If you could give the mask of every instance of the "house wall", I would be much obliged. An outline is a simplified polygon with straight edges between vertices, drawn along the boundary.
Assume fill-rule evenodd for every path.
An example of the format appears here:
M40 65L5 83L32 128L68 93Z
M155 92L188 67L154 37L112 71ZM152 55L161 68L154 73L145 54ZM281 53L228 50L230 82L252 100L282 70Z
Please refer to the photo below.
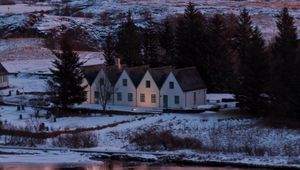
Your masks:
M0 75L0 88L5 88L9 86L9 84L8 75Z
M93 100L92 101L93 104L100 104L99 101L96 100L95 92L99 92L100 83L100 79L103 78L105 82L109 83L111 86L111 84L108 79L104 71L101 69L95 79L92 85L91 86L91 95ZM110 100L109 99L108 104L113 104L114 102L114 94L112 94Z
M185 92L186 107L194 107L200 105L206 104L206 89L202 89L198 90ZM194 103L194 93L196 93L196 103Z
M87 80L84 78L82 84L82 86L86 86L85 90L86 92L86 101L84 103L92 104L90 103L92 103L91 100L92 100L91 95L91 90L90 85L89 85Z
M149 72L147 71L144 76L142 80L138 86L137 91L137 106L140 107L144 107L155 108L159 107L160 100L159 102L159 100L160 92L157 86ZM151 94L155 94L156 96L156 102L154 103L151 102ZM145 102L141 102L140 97L140 96L142 93L145 94ZM146 81L149 80L150 80L150 84L151 84L150 88L146 88Z
M178 109L180 108L184 108L185 106L185 95L177 81L173 73L170 73L164 83L160 91L160 107L163 107L164 105L163 96L166 95L168 96L168 108ZM172 89L169 88L169 82L174 82L174 88ZM175 104L175 96L179 96L179 104Z
M114 104L119 105L127 106L131 106L135 107L137 106L137 102L136 98L137 92L136 88L126 71L124 70L120 76L117 82L116 81L114 99ZM122 100L120 101L117 100L117 93L121 93L122 95ZM128 93L132 93L133 95L132 101L128 101ZM123 79L127 79L127 86L123 86Z

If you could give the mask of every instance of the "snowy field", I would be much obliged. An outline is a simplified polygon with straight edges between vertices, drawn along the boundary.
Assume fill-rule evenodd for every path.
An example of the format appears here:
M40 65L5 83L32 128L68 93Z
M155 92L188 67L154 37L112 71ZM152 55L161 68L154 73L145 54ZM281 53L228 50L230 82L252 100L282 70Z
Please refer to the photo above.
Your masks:
M48 49L44 47L43 39L33 38L20 38L16 39L5 39L0 40L0 61L10 73L16 73L20 72L25 73L49 73L49 68L53 68L52 62L55 58L52 52ZM100 64L104 63L104 59L102 53L103 52L78 51L79 57L86 63L83 65L89 65Z
M134 18L139 25L142 24L142 15L144 11L150 11L153 15L154 19L160 20L169 15L176 14L182 14L188 1L184 0L165 0L161 1L153 0L101 0L97 0L93 3L87 0L72 0L69 4L70 7L80 8L80 10L71 15L74 16L58 16L51 13L42 15L36 15L39 19L33 23L32 27L43 33L53 30L59 31L63 27L75 28L80 27L87 31L92 40L101 41L106 34L112 31L111 28L115 29L122 21L119 16L131 10ZM295 18L296 27L300 28L300 2L295 0L289 0L287 4L285 1L279 0L262 1L256 0L241 1L229 0L193 0L197 8L202 12L208 15L215 13L226 14L231 13L238 14L242 8L246 7L249 11L253 18L253 23L259 27L267 41L271 41L276 33L276 20L274 17L280 11L282 7L290 7L290 12ZM43 6L39 5L32 5L16 4L18 5L0 6L0 15L15 13L16 14L0 18L0 25L13 30L19 27L25 26L28 21L27 15L22 15L30 12L51 10L53 6L45 4ZM106 26L99 24L100 20L100 14L108 13L112 25Z
M6 149L5 152L10 153L20 153L16 155L6 154L1 154L0 157L0 164L5 162L5 167L9 169L11 169L8 167L15 167L11 165L8 164L11 163L37 163L37 162L42 165L43 164L64 164L79 165L83 165L88 164L91 166L94 164L102 164L102 162L98 161L93 161L88 158L90 157L84 154L83 154L67 151L68 150L62 151L47 151L49 152L41 151L31 151L19 149ZM55 165L49 165L49 168L55 168Z
M57 123L49 122L41 118L49 126L56 127L60 129L72 127L79 127L76 125L87 127L124 120L133 120L129 123L122 123L116 126L106 128L92 131L98 137L98 147L84 149L90 151L131 152L139 151L139 147L135 144L130 142L130 136L138 132L151 128L159 130L171 130L174 135L182 137L188 137L195 138L203 142L203 147L210 149L205 151L199 150L178 150L172 151L162 150L154 152L168 155L177 154L181 155L184 159L197 162L206 161L241 163L256 165L288 166L293 167L300 167L300 157L299 153L300 139L300 131L291 129L276 129L259 125L259 120L246 118L230 113L205 112L198 114L167 114L148 116L144 119L138 120L134 120L135 116L120 116L114 115L111 117L107 116L103 116L64 118L57 119ZM30 109L27 108L24 114L24 120L18 120L18 113L15 108L5 107L1 107L1 119L20 126L26 124L26 119L29 120ZM13 162L17 159L23 162L47 162L46 159L40 158L34 161L32 160L37 156L12 155L0 157L0 162ZM51 152L43 153L37 152L50 158L54 154L67 156L66 160L54 159L53 162L68 161L71 157L75 160L87 161L89 156L85 155L78 155L67 152ZM253 151L259 147L262 151L250 153L239 152L239 149L245 146L253 147ZM144 154L135 156L152 159L161 159L149 153L145 152ZM50 139L43 145L39 145L39 147L46 148L52 148ZM231 146L233 150L222 150ZM3 115L3 109L7 112ZM136 154L128 154L132 156Z
M46 127L53 131L58 131L67 129L70 130L78 128L91 128L93 127L106 125L123 121L130 121L142 116L133 116L127 115L129 116L116 115L112 116L106 115L97 115L86 117L87 116L78 117L74 117L56 118L56 122L53 121L53 119L45 119L45 112L41 110L40 116L44 116L41 118L36 119L32 116L34 115L34 110L27 106L25 111L17 111L16 107L2 106L0 106L1 115L0 119L3 121L18 127L25 127L26 125L30 125L33 121L37 121L40 123L45 123ZM22 120L19 119L19 115L22 115Z
M52 10L52 7L50 6L38 6L23 4L18 4L14 5L0 5L0 15L11 14L20 14L36 12L47 11Z

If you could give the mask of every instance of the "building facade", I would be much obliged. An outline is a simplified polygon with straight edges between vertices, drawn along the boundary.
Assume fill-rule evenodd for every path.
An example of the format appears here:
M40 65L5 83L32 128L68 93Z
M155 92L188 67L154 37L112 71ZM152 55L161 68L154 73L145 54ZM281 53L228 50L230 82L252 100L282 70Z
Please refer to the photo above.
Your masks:
M206 87L200 75L195 67L190 67L178 69L170 67L149 68L149 66L128 67L123 68L111 66L112 67L101 67L95 77L95 74L92 83L90 83L87 93L88 97L87 103L99 104L99 97L97 97L105 92L98 89L104 84L102 83L107 81L113 89L109 104L134 107L157 108L180 109L193 108L206 103Z
M0 62L0 88L5 88L9 87L9 74L8 72L2 64Z

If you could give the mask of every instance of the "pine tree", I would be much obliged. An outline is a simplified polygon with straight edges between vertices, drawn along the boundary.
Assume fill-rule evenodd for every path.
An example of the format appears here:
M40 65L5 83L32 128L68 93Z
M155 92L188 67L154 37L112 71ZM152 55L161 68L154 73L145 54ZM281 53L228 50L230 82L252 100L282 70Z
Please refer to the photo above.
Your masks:
M159 41L158 36L157 25L151 18L153 17L148 17L147 23L146 24L146 28L143 29L143 42L142 47L144 64L148 64L152 67L156 67L160 65L160 63L158 53Z
M293 17L289 15L288 9L284 8L277 17L277 27L279 32L275 39L272 49L273 58L272 59L272 75L273 79L272 84L273 104L274 112L281 116L288 117L296 117L300 118L300 92L299 88L300 86L299 59L300 61L298 49L299 45L297 39L297 29L296 29Z
M140 34L132 18L130 10L127 15L127 19L125 23L123 23L121 27L119 29L117 35L118 39L117 44L117 52L119 55L123 60L122 61L129 66L134 66L142 64L141 51L141 41Z
M52 79L48 81L49 90L55 94L51 97L51 101L57 106L60 107L64 110L68 109L68 108L74 104L80 104L86 100L86 95L85 88L82 84L83 80L83 74L80 67L82 67L84 63L80 61L77 53L73 52L72 47L71 49L70 42L65 35L61 43L61 52L53 52L56 58L53 62L54 69L49 69L53 75Z
M267 57L265 49L264 41L257 27L253 28L251 23L251 18L245 8L240 15L239 26L239 33L237 37L237 46L239 57L238 83L237 88L235 92L236 97L239 102L240 108L244 111L249 114L256 115L260 115L266 113L266 100L265 96L267 84L268 76L268 64Z
M104 52L105 64L109 66L115 65L115 42L113 41L113 37L109 34L105 39L104 44L103 42L102 47Z
M165 50L165 52L162 58L163 58L163 61L164 65L175 65L175 57L176 53L175 48L175 35L174 30L171 25L170 21L167 17L164 22L162 27L162 31L160 34L160 43L161 47Z
M207 86L209 87L209 91L218 92L227 92L232 91L232 84L234 71L233 68L233 64L230 58L232 54L230 47L230 43L231 39L226 35L227 31L226 27L225 20L221 15L217 14L210 19L209 29L208 32L209 36L208 47L208 68L207 66L208 76L206 82Z
M242 9L244 10L240 13L238 26L237 33L236 38L235 36L236 45L237 53L238 51L239 60L244 60L242 59L247 58L248 53L249 55L249 50L250 42L253 30L251 18L247 10L246 9Z
M203 72L204 60L202 56L204 54L203 49L203 45L200 43L204 43L203 34L204 36L204 28L203 24L204 20L204 16L195 8L195 4L189 2L185 10L184 17L179 20L178 25L176 31L176 47L177 53L176 64L178 67L193 66L197 65L201 68L198 68L201 73L204 74Z

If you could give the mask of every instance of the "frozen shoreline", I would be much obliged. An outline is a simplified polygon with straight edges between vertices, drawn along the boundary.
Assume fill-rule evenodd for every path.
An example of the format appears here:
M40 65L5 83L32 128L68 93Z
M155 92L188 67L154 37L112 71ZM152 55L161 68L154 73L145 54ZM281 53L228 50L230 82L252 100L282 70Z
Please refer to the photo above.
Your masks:
M190 150L172 151L145 152L135 151L99 151L91 149L62 149L58 148L54 149L37 148L15 147L0 146L0 165L7 164L61 164L59 165L68 164L74 165L95 164L100 164L108 160L112 161L116 160L121 161L126 161L143 162L159 164L171 164L206 166L226 166L252 168L268 168L300 169L300 157L272 156L263 157L249 156L242 154L229 154L207 153L198 153ZM6 154L8 153L14 153L12 154Z

